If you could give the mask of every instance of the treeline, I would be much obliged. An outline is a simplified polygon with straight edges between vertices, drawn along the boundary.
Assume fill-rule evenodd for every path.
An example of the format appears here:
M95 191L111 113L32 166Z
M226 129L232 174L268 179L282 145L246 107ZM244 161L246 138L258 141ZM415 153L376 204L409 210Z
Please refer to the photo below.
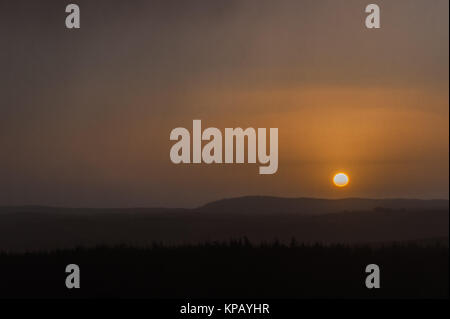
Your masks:
M245 238L223 242L206 242L202 244L171 247L156 243L144 248L125 246L88 248L23 254L0 253L0 298L26 297L49 298L75 298L79 297L96 298L118 297L123 298L316 298L448 298L448 264L449 260L448 247L438 243L426 245L411 243L394 243L375 247L366 245L353 246L343 245L302 244L292 240L290 244L283 244L277 241L255 245ZM80 268L80 289L67 289L65 285L65 267L69 264L77 264ZM367 289L365 283L367 275L365 269L368 264L377 264L380 268L381 289Z

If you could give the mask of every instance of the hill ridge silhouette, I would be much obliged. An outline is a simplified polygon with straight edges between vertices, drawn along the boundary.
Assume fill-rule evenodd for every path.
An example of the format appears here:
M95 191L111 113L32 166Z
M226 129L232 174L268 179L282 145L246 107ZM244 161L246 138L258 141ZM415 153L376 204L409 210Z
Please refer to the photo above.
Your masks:
M449 201L444 199L415 199L393 198L358 198L354 197L350 198L332 199L308 197L287 197L265 196L253 195L255 196L247 196L228 198L210 202L198 208L198 210L202 211L214 209L215 211L244 210L248 211L253 210L258 210L259 212L272 213L282 212L287 213L317 213L318 210L322 214L334 212L368 210L372 210L378 207L393 209L449 209ZM304 212L306 208L309 212Z
M405 208L413 208L411 204L431 204L430 207L441 208L449 208L449 199L430 199L408 198L374 198L356 197L334 198L306 197L288 197L265 195L244 195L246 196L228 197L211 201L201 205L192 208L178 207L154 206L141 206L119 207L93 207L85 206L79 207L51 205L0 205L0 212L7 210L16 210L20 209L29 210L80 210L103 211L109 211L118 210L122 211L131 210L171 210L200 211L211 208L218 208L222 204L233 204L233 202L241 202L245 200L250 201L276 201L280 203L285 202L295 202L298 204L301 202L322 202L331 204L352 202L359 201L357 202L377 203L381 204L398 203L408 204ZM377 206L379 207L397 209L397 207L391 207Z
M449 200L414 200L340 199L286 198L255 196L247 196L211 202L197 208L188 209L178 208L120 208L110 209L94 208L90 209L76 208L49 208L38 206L0 208L0 251L18 251L67 248L83 245L88 246L106 244L110 245L129 244L140 246L156 241L170 244L191 243L246 237L255 242L275 240L288 241L294 236L300 242L347 243L358 243L413 240L428 238L448 237L449 207Z

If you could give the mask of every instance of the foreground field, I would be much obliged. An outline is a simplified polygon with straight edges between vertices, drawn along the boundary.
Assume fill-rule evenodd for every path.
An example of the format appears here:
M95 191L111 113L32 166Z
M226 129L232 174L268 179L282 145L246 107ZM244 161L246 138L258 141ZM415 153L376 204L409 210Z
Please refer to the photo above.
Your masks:
M27 254L0 254L0 298L26 297L49 298L75 298L79 297L96 298L114 297L129 298L316 298L448 298L448 266L449 260L448 247L441 245L392 244L374 247L333 245L329 246L315 245L310 246L298 245L294 241L289 245L274 243L254 246L245 239L224 243L213 243L191 246L167 247L156 245L147 248L117 247L102 247ZM369 264L378 264L381 271L381 288L368 290L365 285L365 267ZM69 264L77 264L80 268L80 289L67 289L65 285L65 267Z

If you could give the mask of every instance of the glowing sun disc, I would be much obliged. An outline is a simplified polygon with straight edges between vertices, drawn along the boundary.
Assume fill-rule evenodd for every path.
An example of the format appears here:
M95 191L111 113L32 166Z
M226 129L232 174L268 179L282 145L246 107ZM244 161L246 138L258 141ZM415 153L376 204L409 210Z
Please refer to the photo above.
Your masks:
M338 173L334 175L333 180L334 185L338 187L343 187L347 186L349 182L349 178L347 174L343 173Z

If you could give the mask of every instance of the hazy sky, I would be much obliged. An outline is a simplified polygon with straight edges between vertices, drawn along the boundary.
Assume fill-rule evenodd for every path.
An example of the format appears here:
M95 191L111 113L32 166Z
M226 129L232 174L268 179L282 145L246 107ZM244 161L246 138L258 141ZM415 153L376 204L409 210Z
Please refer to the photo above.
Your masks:
M449 186L449 80L449 2L445 0L419 0L373 1L381 6L381 30L367 30L364 25L366 0L294 0L114 1L73 1L81 7L81 30L66 30L65 23L65 1L35 1L0 0L0 205L32 204L74 206L193 206L224 197L255 194L283 196L448 198ZM191 129L193 119L201 119L204 127L279 127L279 169L275 175L259 175L256 164L226 165L173 165L169 157L171 129L181 126ZM336 189L331 184L332 173L342 169L350 174L351 185L344 189Z

